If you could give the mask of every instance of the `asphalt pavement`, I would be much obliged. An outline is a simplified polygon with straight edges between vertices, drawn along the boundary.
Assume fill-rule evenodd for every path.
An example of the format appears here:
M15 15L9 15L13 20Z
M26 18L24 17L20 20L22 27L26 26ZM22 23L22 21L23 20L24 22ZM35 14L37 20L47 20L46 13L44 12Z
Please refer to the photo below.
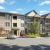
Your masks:
M0 38L0 50L50 50L50 37L40 37L38 38L22 38L12 39Z

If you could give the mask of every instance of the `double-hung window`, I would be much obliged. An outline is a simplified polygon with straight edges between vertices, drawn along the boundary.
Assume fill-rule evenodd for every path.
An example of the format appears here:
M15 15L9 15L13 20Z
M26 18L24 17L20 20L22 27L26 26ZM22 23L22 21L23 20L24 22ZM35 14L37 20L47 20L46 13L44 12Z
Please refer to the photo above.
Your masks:
M5 26L10 26L10 22L5 22Z

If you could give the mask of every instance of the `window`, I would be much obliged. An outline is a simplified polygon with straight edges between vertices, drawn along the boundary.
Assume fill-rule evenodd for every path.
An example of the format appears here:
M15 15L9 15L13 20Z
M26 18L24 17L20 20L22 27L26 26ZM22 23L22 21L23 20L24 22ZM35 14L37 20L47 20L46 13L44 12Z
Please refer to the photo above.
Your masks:
M17 19L17 16L13 16L13 19Z
M10 19L10 14L5 14L5 18L7 19Z
M5 26L10 26L10 22L5 22Z
M8 26L10 26L10 23L8 21Z
M28 21L31 21L31 18L27 18Z
M7 22L5 24L7 27Z
M24 27L24 23L21 23L21 27Z
M24 17L21 17L21 20L24 20Z
M13 23L13 27L17 27L17 23Z

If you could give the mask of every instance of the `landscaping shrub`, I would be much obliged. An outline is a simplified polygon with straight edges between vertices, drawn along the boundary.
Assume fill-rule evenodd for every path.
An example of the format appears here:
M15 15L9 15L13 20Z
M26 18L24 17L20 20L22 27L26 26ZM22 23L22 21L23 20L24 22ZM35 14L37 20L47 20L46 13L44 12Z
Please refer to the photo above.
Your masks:
M8 34L0 34L0 37L4 37L8 36Z
M39 33L35 34L31 33L27 34L26 35L26 36L33 37L39 37L41 35Z
M48 34L49 38L50 36L50 31Z
M43 37L48 37L49 36L48 33L43 33L45 34L40 34L42 38Z
M40 34L41 37L45 37L47 35L44 34Z

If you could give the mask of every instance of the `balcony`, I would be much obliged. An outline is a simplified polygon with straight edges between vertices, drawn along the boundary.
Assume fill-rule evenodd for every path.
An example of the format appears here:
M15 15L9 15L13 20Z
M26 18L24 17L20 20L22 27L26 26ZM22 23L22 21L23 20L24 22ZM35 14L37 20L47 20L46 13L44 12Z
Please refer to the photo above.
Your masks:
M46 27L45 30L50 30L50 27Z
M17 27L12 27L12 29L17 30L21 29Z

